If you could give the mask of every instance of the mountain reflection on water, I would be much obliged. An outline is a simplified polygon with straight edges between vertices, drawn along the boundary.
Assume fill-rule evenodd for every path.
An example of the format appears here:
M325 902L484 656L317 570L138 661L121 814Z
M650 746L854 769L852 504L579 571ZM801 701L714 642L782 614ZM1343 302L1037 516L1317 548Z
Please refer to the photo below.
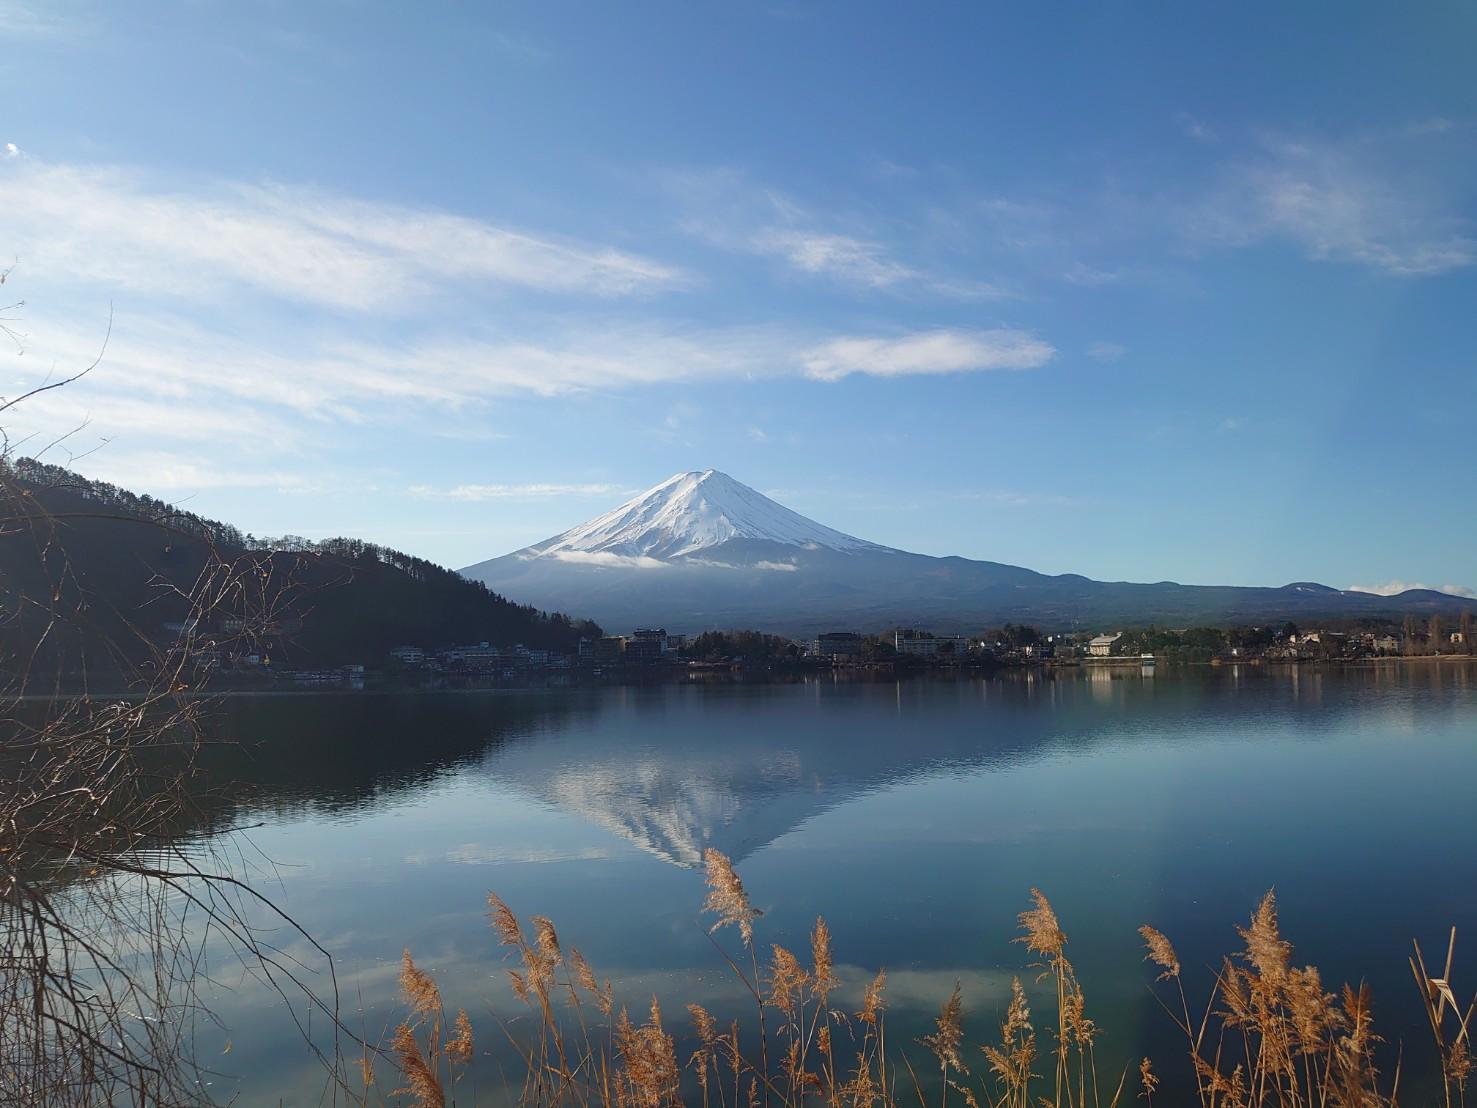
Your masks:
M859 795L946 768L965 770L1009 765L1127 737L1139 742L1244 725L1249 712L1268 728L1294 722L1305 736L1336 729L1348 713L1409 708L1411 694L1471 689L1477 670L1461 665L1267 673L1227 670L1201 680L1165 679L1150 668L1124 667L1022 672L987 680L921 680L870 683L822 677L789 684L677 685L548 691L385 695L359 694L237 698L225 702L217 745L206 759L213 828L259 815L309 811L351 818L357 811L409 797L451 775L483 774L500 785L600 826L674 866L697 867L708 846L741 860L816 816ZM1328 681L1336 682L1337 696L1324 696Z
M905 1042L922 1034L955 981L963 981L972 1034L985 1035L1030 956L1011 941L1030 887L1043 887L1061 915L1103 1031L1102 1058L1172 1051L1173 1029L1150 996L1136 927L1150 921L1170 935L1202 988L1264 891L1277 887L1285 932L1331 984L1367 979L1376 992L1381 1032L1398 1036L1414 1074L1421 1014L1404 959L1412 936L1431 946L1477 925L1477 825L1468 814L1477 784L1477 665L1457 662L1324 670L1115 668L1008 673L991 679L706 684L442 693L363 693L225 697L215 708L192 846L235 860L334 955L339 981L352 985L355 1026L390 1027L403 1013L395 976L406 947L443 983L449 1005L481 1013L505 1000L500 949L486 925L485 894L494 889L523 915L547 915L636 1008L657 994L670 1012L697 1001L724 1018L741 1015L743 1000L715 967L696 865L708 845L733 856L763 915L761 941L802 948L818 913L831 924L844 988L856 991L878 966L888 969L891 1026ZM322 1078L271 991L236 978L212 999L222 1025L207 1054L230 1048L230 1087L247 1103L315 1104Z

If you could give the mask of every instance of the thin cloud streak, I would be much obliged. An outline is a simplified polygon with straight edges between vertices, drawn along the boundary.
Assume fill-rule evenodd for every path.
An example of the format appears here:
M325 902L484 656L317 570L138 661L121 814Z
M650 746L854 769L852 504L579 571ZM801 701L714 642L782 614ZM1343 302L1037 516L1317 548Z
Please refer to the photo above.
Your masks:
M87 468L90 475L130 489L154 492L234 488L259 488L302 493L317 491L317 486L301 474L287 471L261 471L248 464L236 466L218 466L200 462L194 457L159 451L114 454L106 449L90 456Z
M890 376L1037 368L1055 356L1053 346L1025 331L942 329L881 338L861 335L821 337L778 327L680 331L643 326L568 333L547 341L427 337L400 346L331 337L275 337L272 346L221 337L169 319L127 319L117 325L104 363L89 381L89 391L74 397L116 427L126 421L108 417L109 398L129 395L132 412L144 401L159 405L148 425L189 429L183 418L170 419L161 405L207 402L207 397L230 397L239 415L272 411L318 423L358 423L388 415L403 419L406 402L457 409L516 394L551 397L688 382L767 379L803 376L830 382L852 374ZM32 328L47 339L32 344L31 364L79 365L97 355L95 337L69 332L60 318Z
M90 24L76 18L60 14L51 7L14 0L0 0L0 38L76 37L90 33L94 29Z
M1127 352L1127 348L1121 344L1109 341L1097 341L1089 345L1086 352L1088 357L1100 362L1114 362L1122 358Z
M855 219L843 230L779 190L762 186L738 171L717 169L692 172L672 172L660 175L664 188L687 213L678 223L683 232L710 245L732 253L778 259L795 273L865 290L915 294L927 293L950 300L978 301L1008 298L1015 294L994 282L935 272L898 260L886 242L886 228L873 222L858 235Z
M608 484L556 484L534 483L530 484L464 484L442 489L423 485L413 486L409 491L415 496L473 502L502 499L537 500L568 496L603 496L628 495L631 491L620 486Z
M622 555L610 552L566 551L556 551L551 556L558 561L596 566L640 569L658 571L671 568L671 564L657 559L642 555Z
M873 288L886 288L903 282L917 280L920 275L911 268L888 258L880 245L847 236L795 230L767 229L754 236L752 243L757 252L782 257L798 270L811 274L825 275Z
M805 274L824 277L865 288L881 290L922 290L950 299L978 301L1010 298L1014 294L993 283L933 275L892 259L881 244L844 235L805 230L767 228L756 233L748 242L755 253L783 258L794 269Z
M1297 243L1313 260L1370 265L1398 277L1432 276L1477 264L1477 243L1471 222L1457 213L1422 180L1390 171L1387 158L1376 162L1359 147L1325 143L1274 141L1259 156L1229 165L1222 187L1184 210L1184 228L1191 241L1214 246L1246 247L1271 238Z
M812 349L805 358L806 374L819 380L833 381L857 373L886 377L939 374L1007 369L1016 370L1037 368L1049 362L1056 352L1051 345L1024 331L1001 328L983 331L936 330L894 338L839 337Z
M279 185L219 183L188 192L154 187L139 174L121 167L48 164L29 157L4 158L0 178L0 209L9 213L10 248L21 255L36 274L192 300L219 300L242 288L283 300L352 313L402 312L451 283L477 282L557 294L619 297L680 287L689 280L681 270L637 254L522 232L447 212L368 202L321 190Z

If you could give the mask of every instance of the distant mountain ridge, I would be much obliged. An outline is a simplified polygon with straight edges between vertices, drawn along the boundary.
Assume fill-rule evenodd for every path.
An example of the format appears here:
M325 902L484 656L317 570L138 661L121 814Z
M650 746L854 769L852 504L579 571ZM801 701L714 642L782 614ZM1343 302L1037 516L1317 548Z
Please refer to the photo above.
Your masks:
M1422 589L1386 597L1304 581L1268 588L1095 581L1077 574L1045 575L1022 567L959 557L931 557L872 543L810 520L716 469L678 473L611 511L533 546L466 567L460 572L521 603L583 612L604 625L619 630L650 623L678 631L745 626L797 635L839 628L872 629L895 625L923 625L942 630L971 631L1011 619L1057 628L1225 623L1458 612L1477 608L1477 601Z

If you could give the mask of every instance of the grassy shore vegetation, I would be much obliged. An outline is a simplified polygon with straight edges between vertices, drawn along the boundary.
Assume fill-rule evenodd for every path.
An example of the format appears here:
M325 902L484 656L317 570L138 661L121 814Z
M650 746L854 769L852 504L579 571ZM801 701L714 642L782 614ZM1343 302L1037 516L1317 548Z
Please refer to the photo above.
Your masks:
M1375 1033L1371 992L1365 984L1328 992L1316 966L1295 967L1290 943L1280 934L1275 896L1268 892L1240 932L1242 950L1225 959L1196 1004L1171 940L1149 924L1140 929L1150 967L1146 980L1184 1040L1183 1053L1168 1059L1100 1060L1095 1047L1100 1034L1067 951L1068 937L1046 896L1036 889L1018 918L1029 967L1049 999L1045 1011L1033 1011L1021 976L1013 979L1003 1018L984 1041L970 1046L960 986L943 999L931 1032L905 1044L887 1038L887 974L879 970L850 1011L836 1006L831 931L818 917L804 958L777 944L763 952L754 932L759 914L728 858L711 848L705 857L712 932L731 927L738 941L714 942L715 953L752 1001L753 1019L722 1024L702 1006L688 1004L684 1051L655 997L634 1017L578 951L564 946L552 921L538 916L522 922L496 894L489 895L492 929L515 962L506 972L513 997L526 1015L497 1021L496 1035L517 1053L518 1102L530 1108L802 1108L808 1104L830 1108L1110 1108L1135 1102L1194 1103L1207 1108L1386 1108L1400 1104L1402 1053ZM362 1068L365 1101L376 1096L375 1056L389 1054L400 1081L384 1093L423 1108L451 1106L479 1051L472 1023L464 1010L449 1020L436 984L406 951L400 981L409 1010L384 1053L366 1051ZM1410 962L1441 1068L1413 1104L1463 1105L1472 1069L1470 1037L1477 1000L1461 1006L1450 982L1454 930L1439 975L1416 944ZM1164 1067L1179 1066L1186 1098L1159 1094Z

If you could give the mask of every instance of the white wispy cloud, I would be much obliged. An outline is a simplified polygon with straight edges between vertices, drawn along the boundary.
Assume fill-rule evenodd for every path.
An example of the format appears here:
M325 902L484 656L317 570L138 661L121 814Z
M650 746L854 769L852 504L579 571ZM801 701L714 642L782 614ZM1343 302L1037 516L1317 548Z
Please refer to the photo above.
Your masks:
M588 565L655 570L662 570L670 568L669 563L647 556L623 555L609 552L571 551L558 551L550 555L558 561Z
M1416 137L1422 137L1432 135L1441 135L1456 129L1464 127L1471 127L1473 122L1471 118L1461 119L1455 119L1443 116L1432 116L1409 124L1403 129L1405 134Z
M991 259L1005 283L1060 282L1082 288L1137 285L1147 281L1181 280L1186 253L1199 258L1212 248L1245 248L1280 242L1319 262L1369 266L1397 277L1429 276L1477 265L1477 223L1467 202L1472 167L1461 146L1473 124L1434 119L1410 127L1334 135L1310 132L1272 135L1210 130L1206 123L1182 115L1178 122L1199 144L1184 173L1165 177L1116 172L1072 182L1050 181L1009 194L941 196L930 213L942 237L980 258Z
M1217 141L1216 132L1198 118L1187 112L1181 111L1175 115L1175 121L1182 133L1197 142L1208 143Z
M118 167L50 164L29 157L4 159L0 177L0 209L7 213L8 249L21 255L35 274L191 299L220 298L243 288L288 301L350 312L398 312L452 283L488 283L553 293L622 296L680 286L688 279L680 269L634 253L511 229L456 213L368 202L323 190L279 185L211 182L186 191L163 188L134 171Z
M62 449L82 453L108 439L121 481L147 476L151 488L219 487L227 483L284 487L283 465L313 466L343 444L343 428L453 424L462 435L488 434L489 413L503 398L590 395L708 382L961 373L1038 367L1055 355L1050 343L1022 330L963 328L839 333L805 323L729 327L683 325L649 307L591 310L588 298L662 291L688 281L686 272L639 254L524 233L448 212L376 204L311 188L222 182L170 185L117 166L57 165L22 155L0 159L0 207L26 282L44 291L27 311L25 353L1 388L8 396L92 363L109 328L108 298L117 305L103 362L84 382L34 399L7 416L7 431L38 440L83 427ZM866 239L792 232L772 241L801 267L848 272L853 281L878 287L931 281ZM583 295L579 306L471 316L447 309L437 293L496 284ZM426 494L465 500L578 494L579 490L472 483ZM209 445L214 460L270 452L278 462L263 474L219 460L192 470L178 461L187 445Z
M228 457L219 462L201 461L198 456L162 451L117 451L101 450L89 456L87 468L89 475L131 489L160 493L226 488L262 488L285 492L316 492L317 485L303 474L279 469L263 469L254 455Z
M782 257L801 272L830 276L874 288L885 288L902 282L918 280L920 276L917 271L888 257L883 246L844 235L770 228L759 232L751 239L758 252Z
M1085 503L1081 498L1054 493L1004 489L967 489L954 491L939 491L938 496L943 499L957 499L977 501L1004 507L1058 507L1079 506Z
M1293 241L1315 260L1367 264L1401 277L1429 276L1477 264L1477 245L1473 225L1435 187L1430 179L1400 168L1396 154L1356 144L1272 141L1259 156L1231 165L1221 188L1188 209L1186 226L1192 238L1219 245L1244 246L1269 238Z
M1079 260L1071 263L1061 275L1061 279L1069 284L1090 287L1113 285L1123 281L1124 275L1118 270L1093 267Z
M1089 357L1097 361L1112 362L1121 359L1127 352L1127 348L1121 344L1109 341L1096 341L1089 345L1086 352Z
M477 338L461 334L429 335L401 343L364 341L335 334L273 335L267 340L226 336L171 318L131 317L116 321L102 366L82 384L46 396L51 426L85 413L98 435L147 432L196 439L230 429L284 443L307 426L406 418L408 404L461 412L501 397L524 395L551 397L692 382L771 379L795 375L834 381L851 374L889 376L1035 368L1054 356L1052 345L1022 330L939 329L888 336L828 336L781 327L682 330L648 325L591 327L588 323L529 338ZM56 315L30 321L33 339L23 365L81 367L96 357L105 317L79 330L77 321Z
M1398 580L1392 580L1382 584L1366 585L1349 585L1348 590L1383 596L1394 596L1412 590L1422 590L1439 592L1459 597L1470 598L1477 597L1477 590L1466 586L1452 584L1436 585Z
M25 2L21 0L0 0L0 37L26 38L45 36L49 37L82 34L92 29L87 22L62 10L59 4L40 4Z
M88 432L91 439L125 433L130 437L185 443L235 444L248 442L277 453L290 450L299 432L290 421L277 414L252 405L211 403L175 393L149 397L111 387L105 374L98 379L104 388L93 388L89 382L36 395L7 414L12 437L46 429L77 429Z
M783 258L795 271L869 289L926 292L948 299L969 300L991 300L1007 298L1014 295L999 284L927 272L896 260L885 246L877 242L818 230L768 227L755 232L748 240L748 247L756 254Z
M710 568L739 571L758 570L766 572L798 572L798 566L792 563L761 560L746 564L727 562L721 560L689 556L682 559L680 563L661 563L665 565L679 564L685 566L700 566Z
M819 345L807 353L804 363L807 375L822 380L835 380L858 373L884 377L1037 368L1047 363L1056 354L1053 346L1027 332L1005 328L990 330L934 330L893 338L841 337Z
M462 484L443 489L423 485L413 486L409 491L416 496L465 501L477 501L501 499L535 500L566 496L619 495L630 491L620 486L609 484L569 484L531 483L527 484Z
M926 294L957 300L992 300L1015 295L998 283L901 261L887 239L909 238L908 230L876 219L848 218L819 212L790 196L730 169L663 174L660 181L685 212L678 225L684 232L722 250L782 260L793 272L863 289Z

